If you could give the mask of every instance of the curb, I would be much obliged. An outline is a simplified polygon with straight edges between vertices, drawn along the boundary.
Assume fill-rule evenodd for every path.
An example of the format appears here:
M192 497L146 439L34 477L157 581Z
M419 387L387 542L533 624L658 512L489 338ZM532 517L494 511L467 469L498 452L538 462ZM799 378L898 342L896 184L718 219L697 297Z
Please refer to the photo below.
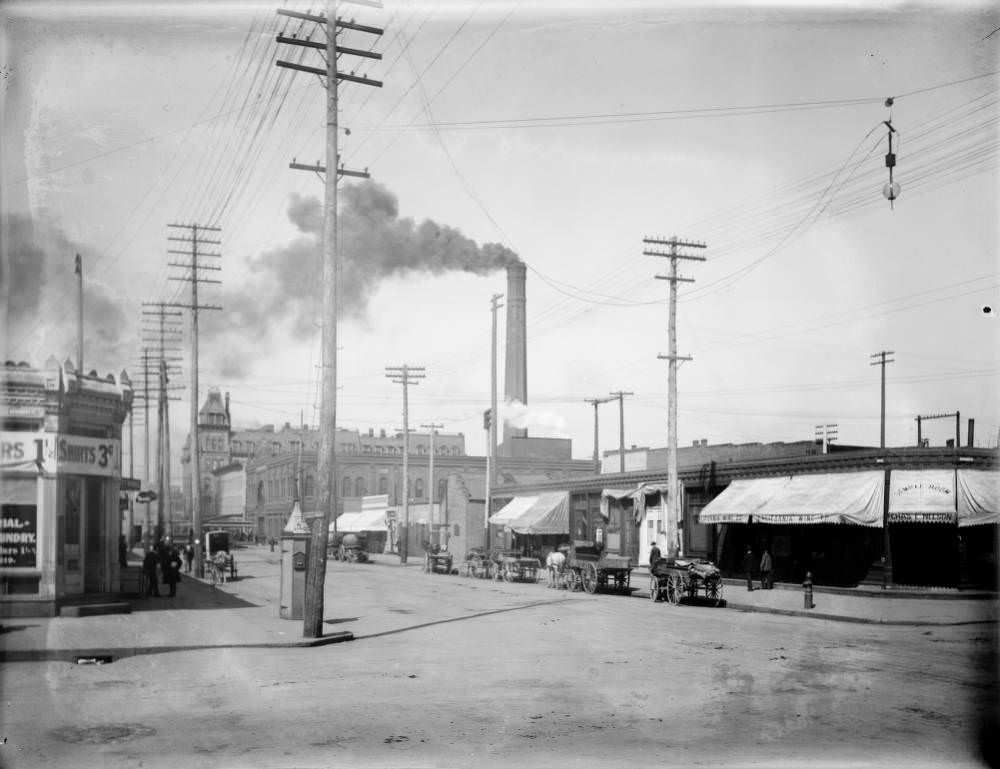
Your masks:
M297 648L311 648L325 646L354 640L354 633L347 631L342 631L314 639L304 639L300 641L287 641L255 643L168 645L145 647L127 647L91 649L84 648L72 649L41 649L9 650L0 652L0 663L52 661L82 664L78 660L88 660L108 658L108 662L135 656L187 651L228 649Z
M998 619L976 620L942 621L912 620L890 620L811 612L806 610L793 610L759 606L751 604L728 603L727 608L750 613L754 612L790 616L797 616L825 620L861 624L896 626L953 626L998 624Z

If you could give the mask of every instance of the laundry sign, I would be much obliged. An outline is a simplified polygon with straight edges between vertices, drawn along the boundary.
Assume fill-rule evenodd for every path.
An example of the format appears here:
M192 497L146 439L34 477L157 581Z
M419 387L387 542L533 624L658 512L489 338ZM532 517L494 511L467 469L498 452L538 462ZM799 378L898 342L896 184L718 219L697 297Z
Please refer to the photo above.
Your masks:
M956 519L956 487L954 470L929 469L925 470L893 470L890 475L889 504L889 521L896 523L908 522L923 523L953 523Z

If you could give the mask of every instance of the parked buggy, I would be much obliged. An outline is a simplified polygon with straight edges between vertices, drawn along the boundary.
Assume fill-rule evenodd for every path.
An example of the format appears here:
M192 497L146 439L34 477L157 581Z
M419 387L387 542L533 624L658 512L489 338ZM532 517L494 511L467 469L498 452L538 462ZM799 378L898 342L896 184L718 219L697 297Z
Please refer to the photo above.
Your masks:
M541 564L537 558L524 556L517 551L505 550L498 550L491 553L489 569L489 575L495 581L502 580L508 582L537 582Z
M702 597L718 606L722 603L723 583L720 571L712 562L702 559L662 558L650 566L650 597L652 601L666 600L669 604L678 605L684 596L692 599Z
M466 555L465 559L459 567L459 573L467 577L486 578L490 576L490 559L484 548L480 547L476 547L469 550Z
M429 573L436 573L451 574L453 561L453 554L441 550L436 546L430 547L429 545L425 551L425 561L424 570Z
M566 569L569 573L568 587L573 590L580 588L589 593L611 589L624 594L630 594L631 560L629 556L605 552L600 544L588 541L575 540L565 551L567 556Z

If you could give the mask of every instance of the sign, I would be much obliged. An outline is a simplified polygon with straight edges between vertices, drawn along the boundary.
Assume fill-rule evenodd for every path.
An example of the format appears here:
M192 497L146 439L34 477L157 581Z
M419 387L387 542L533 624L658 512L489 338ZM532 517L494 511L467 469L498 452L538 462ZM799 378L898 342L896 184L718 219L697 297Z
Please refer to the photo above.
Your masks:
M892 470L890 476L888 518L889 522L944 523L953 523L956 518L955 470L926 469L924 470Z
M2 517L0 517L0 566L36 568L37 509L35 505L5 504L2 508Z
M5 418L19 418L44 419L45 415L45 407L38 405L0 404L0 417Z
M119 463L120 441L116 439L105 439L43 432L3 431L0 435L0 470L52 474L57 472L68 474L120 477Z
M120 490L125 492L134 491L140 491L141 487L141 483L140 479L122 477L121 480Z

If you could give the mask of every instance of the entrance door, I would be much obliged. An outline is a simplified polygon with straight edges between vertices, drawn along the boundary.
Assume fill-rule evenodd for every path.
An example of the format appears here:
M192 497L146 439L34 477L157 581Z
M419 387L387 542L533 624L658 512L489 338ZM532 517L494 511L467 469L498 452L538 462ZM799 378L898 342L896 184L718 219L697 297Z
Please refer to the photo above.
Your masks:
M89 593L105 592L108 581L106 571L107 552L105 547L106 535L105 527L106 519L104 503L105 482L103 478L89 477L84 480L86 502L83 519L85 552L84 557L84 592Z
M60 521L61 556L62 586L66 594L78 594L84 591L83 574L83 552L81 547L83 512L85 502L83 477L68 476L63 483L64 491L62 503L62 515Z

